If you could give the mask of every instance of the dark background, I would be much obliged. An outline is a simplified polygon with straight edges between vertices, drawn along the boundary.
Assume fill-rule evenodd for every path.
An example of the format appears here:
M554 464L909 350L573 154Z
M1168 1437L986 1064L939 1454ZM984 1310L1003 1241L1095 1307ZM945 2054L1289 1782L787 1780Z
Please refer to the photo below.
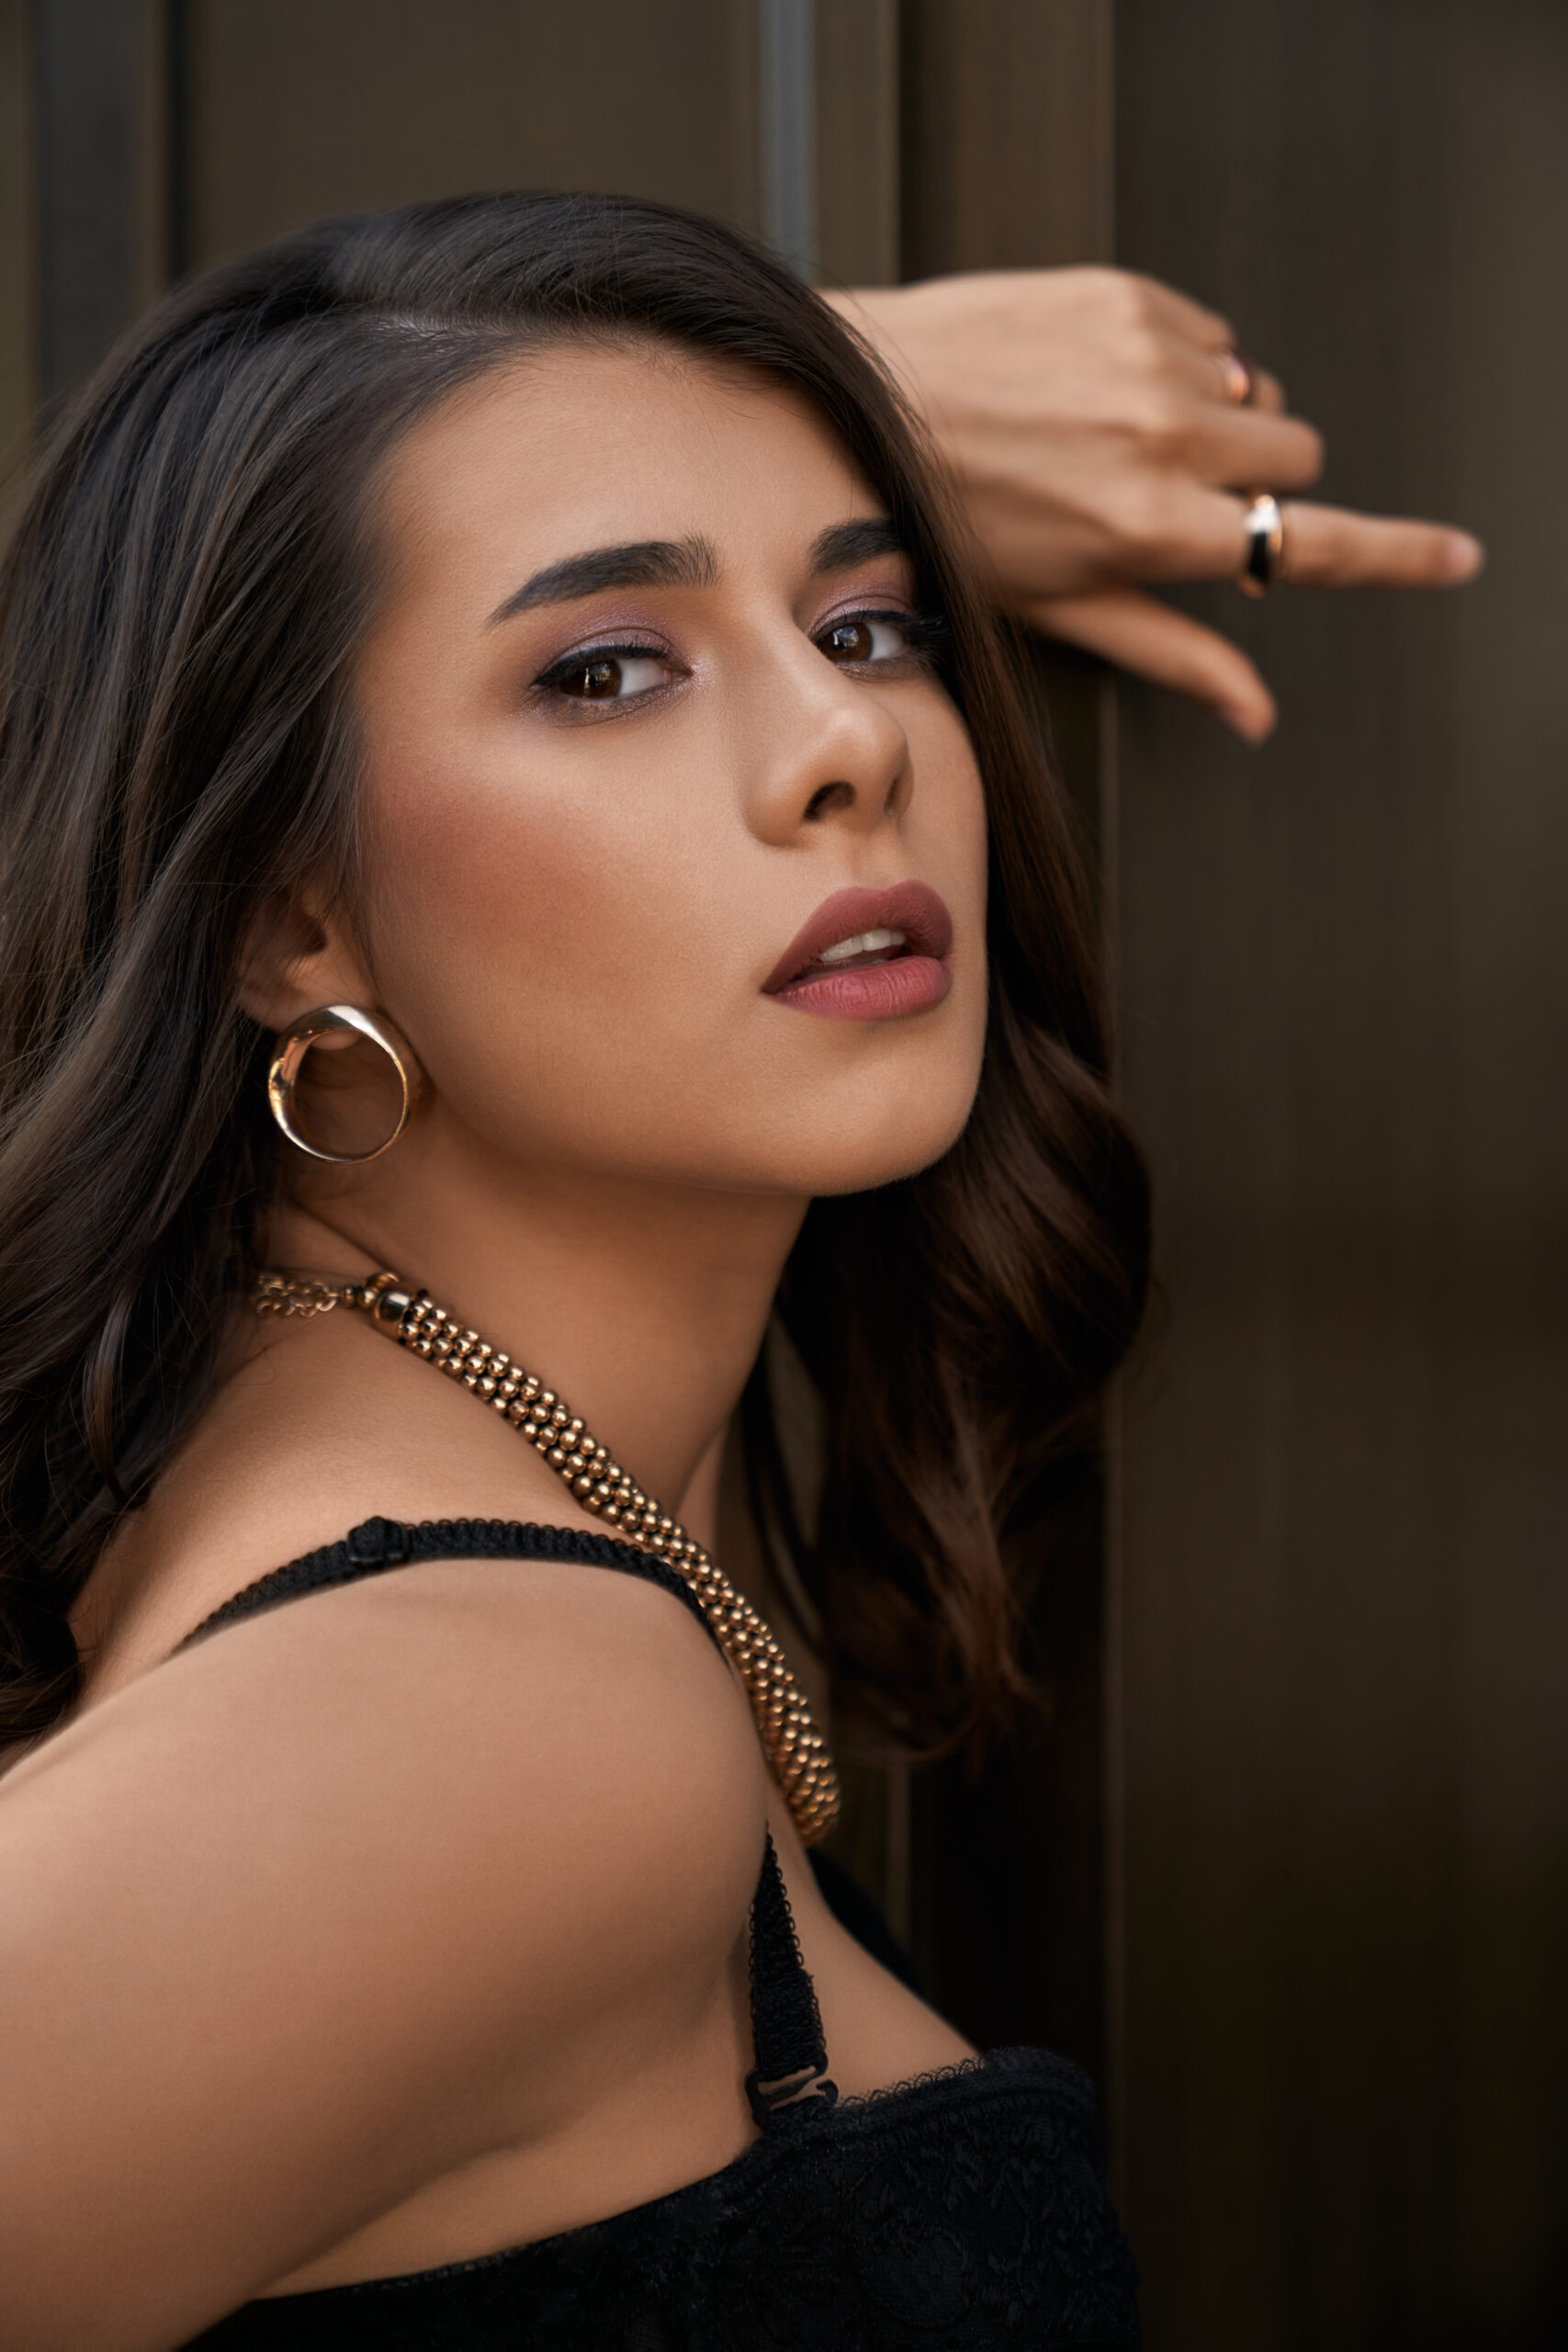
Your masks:
M1563 653L1568 14L1561 0L625 0L570 8L528 0L0 0L0 442L19 458L36 401L69 388L160 284L320 213L499 184L619 187L713 209L843 283L975 266L1111 259L1160 275L1224 310L1329 437L1330 496L1463 521L1489 541L1486 578L1453 597L1186 597L1255 649L1281 694L1280 738L1251 754L1201 713L1061 656L1042 664L1060 747L1097 862L1127 1089L1157 1164L1163 1301L1152 1343L1113 1410L1108 1469L1042 1599L1037 1634L1055 1706L972 1784L953 1771L857 1775L845 1848L879 1883L947 2006L977 2036L1054 2041L1099 2075L1155 2352L1393 2352L1568 2345L1563 2109L1568 2083L1568 1673L1563 916L1568 887L1568 687Z

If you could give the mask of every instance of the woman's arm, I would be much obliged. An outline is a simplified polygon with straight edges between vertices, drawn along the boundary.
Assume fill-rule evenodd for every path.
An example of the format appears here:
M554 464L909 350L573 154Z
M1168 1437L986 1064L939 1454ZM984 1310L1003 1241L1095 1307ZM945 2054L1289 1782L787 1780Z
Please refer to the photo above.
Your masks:
M309 1599L222 1633L109 1699L15 1770L0 1794L0 2335L8 2352L150 2352L185 2338L486 2149L548 2142L645 2064L679 2065L705 1987L724 2000L754 1883L766 1794L746 1705L704 1634L669 1596L623 1577L510 1562L431 1565Z
M1227 321L1154 281L1114 269L1081 268L973 274L829 298L868 336L913 396L957 480L1008 603L1028 624L1212 705L1240 734L1259 741L1275 724L1275 703L1257 669L1229 640L1140 591L1148 583L1234 577L1242 566L1246 499L1257 491L1303 492L1321 473L1324 444L1310 424L1286 414L1281 387L1258 370L1251 405L1229 400L1221 354L1235 341ZM1364 515L1292 498L1286 509L1286 573L1292 585L1411 587L1455 585L1479 570L1483 550L1468 534L1438 525Z

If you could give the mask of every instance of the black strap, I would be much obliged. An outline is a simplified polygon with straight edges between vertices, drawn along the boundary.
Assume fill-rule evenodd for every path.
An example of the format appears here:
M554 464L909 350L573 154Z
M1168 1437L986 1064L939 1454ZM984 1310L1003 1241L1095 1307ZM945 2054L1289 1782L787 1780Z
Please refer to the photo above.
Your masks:
M373 1517L343 1538L264 1576L217 1609L180 1645L182 1648L232 1623L309 1594L420 1561L487 1557L567 1561L612 1568L657 1583L684 1604L721 1648L691 1588L667 1564L620 1541L570 1528L472 1519L407 1523ZM775 2129L801 2114L834 2105L839 2093L825 2073L828 2063L815 1987L802 1958L784 1881L771 1833L765 1846L750 1920L750 1994L754 2064L745 2085L754 2118L763 2129Z
M564 1561L610 1567L653 1581L680 1600L721 1648L690 1586L666 1563L621 1542L579 1530L497 1521L469 1520L405 1522L374 1517L353 1529L344 1539L307 1555L259 1578L209 1614L179 1646L184 1646L232 1622L317 1590L349 1583L390 1568L430 1560L488 1557Z
M765 2129L809 2106L832 2107L838 2099L837 2086L827 2075L828 2060L814 1984L801 1955L786 1890L770 1832L751 1911L750 1989L755 2064L745 2086L754 2119Z

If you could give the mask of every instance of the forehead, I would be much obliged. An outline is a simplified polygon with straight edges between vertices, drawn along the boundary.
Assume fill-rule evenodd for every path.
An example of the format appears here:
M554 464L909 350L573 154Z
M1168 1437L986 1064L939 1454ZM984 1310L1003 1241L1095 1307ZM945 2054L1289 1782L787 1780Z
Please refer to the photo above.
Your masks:
M378 496L378 519L401 584L410 585L409 568L427 576L457 564L493 581L584 547L703 534L713 541L721 560L809 543L828 522L876 510L878 503L844 450L800 393L749 369L726 368L653 345L608 347L566 344L519 356L461 390L410 431L389 458Z

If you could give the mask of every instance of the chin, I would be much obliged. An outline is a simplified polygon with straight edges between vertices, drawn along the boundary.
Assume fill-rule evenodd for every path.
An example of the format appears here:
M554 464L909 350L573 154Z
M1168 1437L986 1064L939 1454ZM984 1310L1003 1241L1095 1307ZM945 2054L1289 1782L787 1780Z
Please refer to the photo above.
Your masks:
M944 1157L964 1132L973 1103L972 1091L942 1115L933 1118L929 1104L923 1116L886 1121L871 1132L814 1136L798 1131L780 1158L788 1164L776 1170L773 1181L782 1188L817 1198L872 1191L917 1175Z

